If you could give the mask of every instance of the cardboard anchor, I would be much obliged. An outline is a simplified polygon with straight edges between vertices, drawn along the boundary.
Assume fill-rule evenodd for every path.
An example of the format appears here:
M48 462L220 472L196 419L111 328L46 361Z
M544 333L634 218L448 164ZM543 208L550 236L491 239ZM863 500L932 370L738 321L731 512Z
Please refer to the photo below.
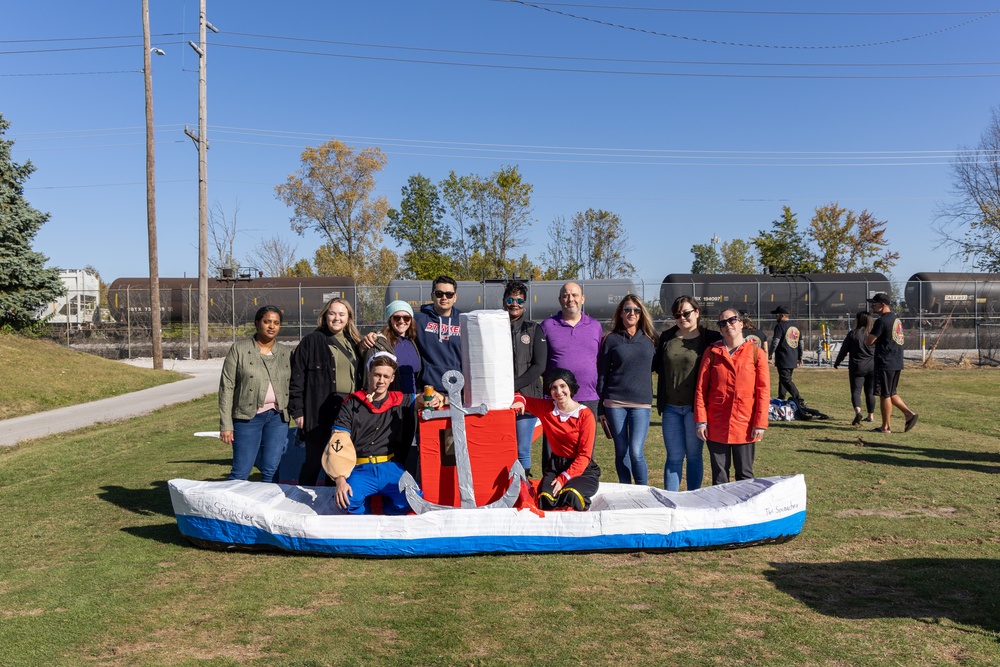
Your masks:
M444 385L448 388L449 408L445 410L424 410L423 415L424 419L451 419L461 509L496 509L513 507L519 497L522 481L526 481L526 475L519 461L515 461L511 467L509 475L510 484L504 494L494 502L481 506L476 505L472 469L469 453L465 418L466 414L485 415L488 411L487 404L482 404L467 408L463 407L463 391L465 380L462 374L453 370L444 374L442 378ZM419 486L414 478L408 473L404 473L399 482L399 490L404 492L411 507L418 514L437 510L456 509L453 505L441 505L427 501L421 496Z

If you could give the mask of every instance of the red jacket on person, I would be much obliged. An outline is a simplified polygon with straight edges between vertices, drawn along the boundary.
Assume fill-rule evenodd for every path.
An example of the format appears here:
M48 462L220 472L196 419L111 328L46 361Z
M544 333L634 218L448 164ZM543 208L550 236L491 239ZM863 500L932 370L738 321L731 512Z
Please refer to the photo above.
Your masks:
M750 342L746 340L731 357L723 340L714 344L706 350L702 359L695 392L694 415L695 423L707 423L707 437L709 441L726 444L745 444L753 441L752 432L754 428L766 429L768 425L768 412L770 401L770 377L766 355Z

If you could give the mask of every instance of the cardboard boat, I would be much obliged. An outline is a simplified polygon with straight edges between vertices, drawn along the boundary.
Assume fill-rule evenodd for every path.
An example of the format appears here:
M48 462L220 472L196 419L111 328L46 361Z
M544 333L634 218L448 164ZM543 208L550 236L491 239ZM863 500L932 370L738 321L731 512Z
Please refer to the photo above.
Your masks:
M532 508L445 509L407 516L345 515L335 505L333 487L311 487L238 481L211 482L174 479L168 485L180 533L197 546L218 549L274 550L321 555L372 557L416 557L508 553L624 551L661 551L742 547L787 541L800 533L806 517L806 487L803 475L747 480L685 492L670 492L647 486L602 483L589 512L543 512Z

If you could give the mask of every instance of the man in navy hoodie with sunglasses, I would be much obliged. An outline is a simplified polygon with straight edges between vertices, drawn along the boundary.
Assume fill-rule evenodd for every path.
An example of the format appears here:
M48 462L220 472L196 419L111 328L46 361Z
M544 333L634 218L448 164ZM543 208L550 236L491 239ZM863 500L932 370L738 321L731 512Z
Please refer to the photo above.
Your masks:
M447 396L447 390L442 381L443 374L450 370L462 371L460 310L454 306L457 299L457 283L452 277L441 275L434 280L432 294L433 302L422 306L414 316L417 330L416 341L423 365L422 376L424 383L431 385L438 391Z

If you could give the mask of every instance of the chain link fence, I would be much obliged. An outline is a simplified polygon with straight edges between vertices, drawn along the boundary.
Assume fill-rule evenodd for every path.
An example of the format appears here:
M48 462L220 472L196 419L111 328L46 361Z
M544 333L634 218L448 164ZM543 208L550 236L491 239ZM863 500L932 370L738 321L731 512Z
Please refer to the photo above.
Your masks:
M328 299L341 296L354 305L356 323L362 334L385 326L385 302L399 298L409 302L416 311L420 304L432 302L430 282L406 283L407 294L400 294L398 285L315 288L270 288L262 293L235 283L223 290L210 290L208 340L210 357L224 356L235 339L253 334L253 318L258 308L266 304L278 305L284 316L280 340L291 345L316 328L319 314ZM995 365L1000 354L1000 314L987 308L988 303L977 288L969 299L937 301L920 292L906 295L922 307L916 315L907 304L900 308L905 329L907 359L920 361L932 354L942 357L967 356L972 362ZM47 338L72 348L110 358L121 359L151 356L151 323L148 289L130 288L115 293L113 304L102 296L99 309L68 305L63 314L51 308L42 315L47 322ZM821 298L803 302L803 307L792 308L792 318L800 329L807 364L833 364L840 343L853 326L855 310L864 309L864 295L840 306L836 313L824 312L823 295L833 298L840 285L830 284L817 290ZM165 358L198 358L198 290L186 288L161 291L161 324ZM661 283L583 281L586 311L608 327L614 308L625 293L638 293L650 311L659 332L675 324L669 313L670 303L661 306ZM770 312L774 305L786 305L749 284L713 285L723 297L694 293L702 302L702 324L712 326L723 308L743 308L768 337L775 323ZM501 307L503 283L486 281L471 289L464 282L457 305L462 311ZM558 311L558 283L530 283L526 316L538 322ZM94 293L70 290L66 304L95 304Z

